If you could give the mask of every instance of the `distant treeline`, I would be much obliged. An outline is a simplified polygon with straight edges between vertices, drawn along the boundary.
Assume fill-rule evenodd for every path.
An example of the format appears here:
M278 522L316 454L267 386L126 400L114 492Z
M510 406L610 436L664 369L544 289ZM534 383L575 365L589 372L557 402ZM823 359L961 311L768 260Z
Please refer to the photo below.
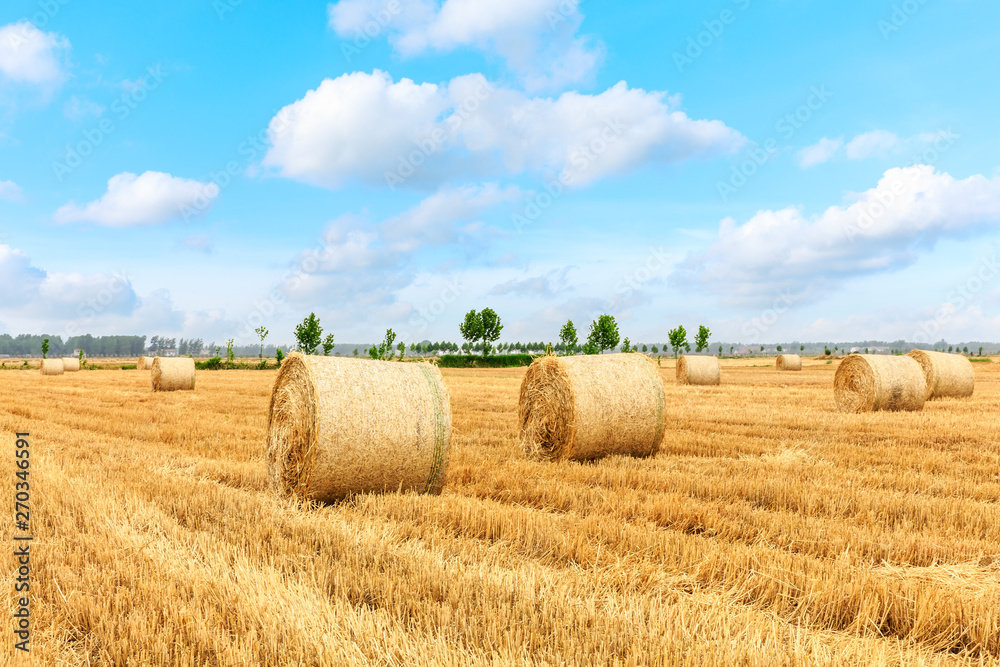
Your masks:
M13 337L7 334L0 334L0 355L17 356L41 356L41 347L45 339L49 339L49 357L69 356L81 348L88 357L125 357L142 355L144 351L146 336L97 336L87 335L71 337L64 342L60 336L48 335L34 335L24 334Z

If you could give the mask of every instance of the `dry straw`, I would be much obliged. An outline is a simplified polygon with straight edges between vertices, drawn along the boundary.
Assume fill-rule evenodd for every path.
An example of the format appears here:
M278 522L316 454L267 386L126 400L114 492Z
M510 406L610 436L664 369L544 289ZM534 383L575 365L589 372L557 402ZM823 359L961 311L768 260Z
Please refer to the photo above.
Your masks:
M137 370L151 370L156 357L151 357L143 356L138 359L137 365Z
M972 364L967 358L961 355L932 351L927 351L914 349L908 355L916 360L920 364L926 379L926 399L949 397L963 398L973 396L975 380Z
M802 368L802 363L800 355L788 354L778 355L776 362L776 369L783 371L800 371Z
M192 358L184 357L155 357L152 362L152 388L154 392L164 391L195 390L195 363Z
M275 382L271 398L267 450L269 476L272 486L280 495L330 503L361 492L413 491L440 494L448 462L451 426L450 401L439 370L427 364L390 362L292 354L284 360Z
M136 370L146 370L146 363L147 357L141 356L138 360L136 366Z
M63 363L65 372L77 372L81 370L80 359L73 357L66 358L62 358Z
M531 458L586 460L612 455L651 456L658 452L665 430L665 396L661 378L653 362L643 354L621 354L562 357L547 356L534 360L521 383L519 406L522 446Z
M680 384L701 385L719 385L721 372L719 362L715 356L689 355L682 355L678 360L676 367L676 379Z
M909 356L851 354L842 361L834 377L834 393L838 409L843 412L868 412L878 410L921 410L925 401L925 381L923 372L918 362Z
M42 375L62 375L65 371L65 367L62 359L43 359L40 368Z

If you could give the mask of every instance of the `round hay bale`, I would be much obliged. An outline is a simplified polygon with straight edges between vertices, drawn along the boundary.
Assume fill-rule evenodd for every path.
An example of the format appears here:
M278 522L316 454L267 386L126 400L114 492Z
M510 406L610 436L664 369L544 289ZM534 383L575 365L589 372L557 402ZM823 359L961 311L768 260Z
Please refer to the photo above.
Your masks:
M925 401L926 385L923 372L918 362L909 356L872 355L851 354L843 360L835 373L834 382L834 393L838 409L843 412L868 412L878 410L896 411L901 410L914 411L921 410Z
M159 357L140 357L140 363L137 364L137 369L142 370L152 370L154 360Z
M282 363L271 396L267 449L269 481L278 494L329 503L363 492L414 491L439 495L447 469L451 429L451 413L448 395L439 370L424 363L405 363L291 354Z
M777 355L776 364L776 369L783 371L801 371L802 367L801 357L798 355L788 354Z
M536 359L529 367L520 386L519 415L522 444L528 457L549 460L588 460L610 455L651 456L658 452L665 433L665 396L661 378L653 362L644 355L632 353L562 357L547 356Z
M949 397L965 398L973 395L975 380L972 363L963 355L914 349L907 355L917 361L922 368L926 381L926 399Z
M678 360L676 367L676 379L680 384L701 385L719 385L721 373L718 359L714 356L690 355L682 355Z
M42 375L62 375L65 371L65 367L62 359L43 359L40 368Z
M78 372L81 370L80 359L73 357L67 358L62 358L63 363L65 372Z
M184 357L157 357L152 360L152 388L154 392L164 391L195 390L195 363L192 358Z
M141 356L138 360L136 366L136 370L146 370L146 363L147 357Z

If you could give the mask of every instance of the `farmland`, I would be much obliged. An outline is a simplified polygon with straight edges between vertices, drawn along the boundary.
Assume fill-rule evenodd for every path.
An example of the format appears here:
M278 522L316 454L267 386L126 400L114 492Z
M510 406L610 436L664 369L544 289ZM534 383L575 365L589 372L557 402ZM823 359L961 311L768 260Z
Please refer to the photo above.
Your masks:
M672 362L663 361L668 423L661 453L649 460L614 457L589 463L528 461L517 439L517 395L524 369L442 369L454 413L451 462L442 496L366 495L334 506L304 507L272 495L266 483L264 444L273 371L198 372L197 391L152 394L147 372L110 370L45 378L37 372L0 372L0 426L11 453L15 431L29 431L32 440L33 658L37 664L486 665L490 664L905 665L1000 664L1000 365L977 362L974 398L928 402L920 413L836 413L831 388L836 362L806 360L802 372L777 373L772 359L723 360L721 387L676 385Z

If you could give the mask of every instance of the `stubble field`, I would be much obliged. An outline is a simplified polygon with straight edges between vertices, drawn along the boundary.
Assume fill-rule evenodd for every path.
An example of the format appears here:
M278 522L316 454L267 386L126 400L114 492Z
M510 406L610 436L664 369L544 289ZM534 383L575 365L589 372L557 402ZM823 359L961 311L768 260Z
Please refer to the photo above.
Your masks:
M517 441L517 394L524 370L444 370L454 421L450 470L442 496L370 495L330 507L302 507L274 496L267 487L264 448L272 371L198 372L198 391L152 394L146 371L101 371L44 378L37 372L0 371L0 428L7 453L4 498L14 495L14 432L31 431L33 663L111 665L912 665L1000 664L1000 372L996 363L977 363L974 398L929 402L921 413L838 414L830 387L837 362L807 361L804 371L780 373L760 360L723 361L723 386L699 388L676 385L671 361L661 368L667 390L667 433L660 455L648 460L613 457L588 464L526 461ZM13 603L13 559L8 559L5 584L9 610ZM12 632L4 629L3 658L15 663ZM11 545L13 501L2 534Z

